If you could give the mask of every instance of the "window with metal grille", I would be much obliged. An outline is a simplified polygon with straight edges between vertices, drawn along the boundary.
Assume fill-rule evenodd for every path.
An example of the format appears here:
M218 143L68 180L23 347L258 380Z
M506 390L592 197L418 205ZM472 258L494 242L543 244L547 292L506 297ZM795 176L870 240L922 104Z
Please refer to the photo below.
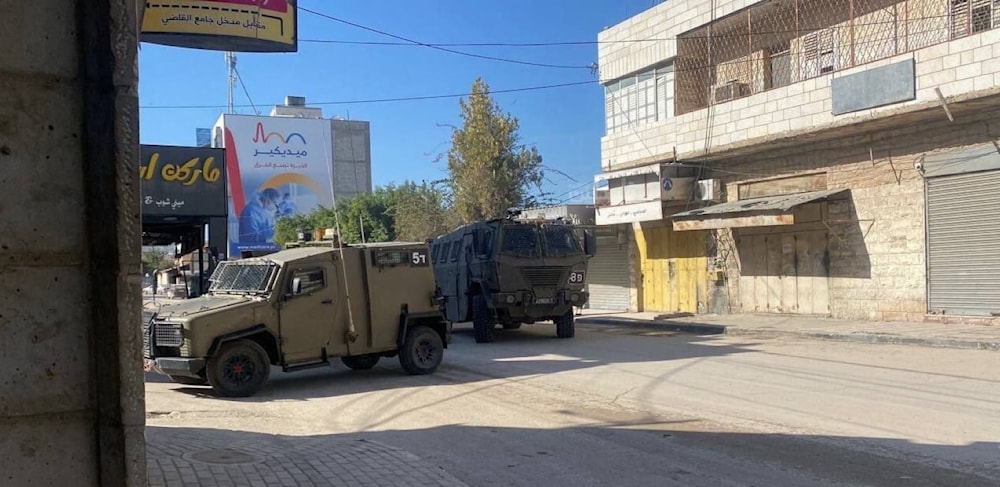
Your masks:
M299 279L300 285L300 294L307 294L321 289L325 287L325 274L322 268L311 268L313 269L296 270L292 275L292 279L289 283L293 283L295 279Z
M237 261L222 263L217 268L210 278L210 292L234 292L239 293L267 291L278 265L268 262L253 262L245 263Z

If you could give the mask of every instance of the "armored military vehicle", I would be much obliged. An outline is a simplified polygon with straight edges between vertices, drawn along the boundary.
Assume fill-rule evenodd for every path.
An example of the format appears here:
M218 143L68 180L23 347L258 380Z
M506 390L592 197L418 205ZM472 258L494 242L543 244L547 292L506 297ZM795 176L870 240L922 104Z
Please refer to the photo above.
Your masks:
M450 337L450 325L444 319L434 293L434 282L426 243L401 243L339 247L304 247L285 250L261 257L222 262L211 277L207 295L163 308L144 324L144 351L147 369L170 376L175 382L191 385L209 385L222 397L241 397L253 395L267 383L272 365L288 372L325 365L338 356L350 369L371 369L383 357L398 356L402 368L409 374L432 374L441 362Z
M588 301L588 294L585 289L588 259L595 251L595 240L592 233L558 221L527 221L515 219L517 212L509 212L508 218L476 222L461 227L432 241L431 259L439 296L444 305L446 318L452 323L472 321L477 344L494 341L497 324L506 329L518 329L521 325L550 320L555 321L557 337L570 338L575 335L574 307L581 307Z

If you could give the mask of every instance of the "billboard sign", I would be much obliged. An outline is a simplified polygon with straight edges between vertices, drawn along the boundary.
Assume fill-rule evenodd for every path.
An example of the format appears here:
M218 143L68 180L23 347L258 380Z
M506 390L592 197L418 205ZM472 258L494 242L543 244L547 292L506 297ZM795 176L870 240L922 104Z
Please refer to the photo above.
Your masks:
M226 197L225 151L220 149L173 146L141 145L139 171L141 190L141 212L143 216L172 217L222 217L227 214Z
M297 52L297 13L295 0L171 0L167 1L147 1L142 20L140 41L173 46L223 51L250 52Z
M332 203L332 136L330 120L283 117L264 117L225 114L220 120L226 159L230 198L229 215L230 255L237 256L245 251L266 252L280 250L274 239L275 226L278 218L307 213L320 206L330 207Z
M196 128L196 145L199 147L212 147L212 133L211 129L207 128Z

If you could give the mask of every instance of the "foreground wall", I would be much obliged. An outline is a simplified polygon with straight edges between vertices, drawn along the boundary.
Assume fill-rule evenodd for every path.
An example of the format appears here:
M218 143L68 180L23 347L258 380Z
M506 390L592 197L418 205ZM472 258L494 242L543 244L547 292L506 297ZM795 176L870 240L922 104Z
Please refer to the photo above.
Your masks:
M0 183L7 191L0 192L0 364L0 485L140 486L145 484L144 393L140 357L139 200L135 161L139 161L137 80L136 3L132 0L55 0L11 1L0 1L0 150Z

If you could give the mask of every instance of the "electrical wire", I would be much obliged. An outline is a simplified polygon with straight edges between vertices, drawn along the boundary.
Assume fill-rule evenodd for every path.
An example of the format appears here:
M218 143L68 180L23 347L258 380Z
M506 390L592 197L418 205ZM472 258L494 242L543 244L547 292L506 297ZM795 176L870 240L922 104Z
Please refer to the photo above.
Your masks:
M259 116L260 112L255 105L247 87L238 70L234 65L233 70L247 98L250 105L254 111L257 116Z
M746 32L736 34L696 35L684 35L669 37L654 37L637 39L576 41L508 42L497 41L491 42L455 42L427 43L408 40L402 41L372 41L325 39L299 39L299 42L308 43L354 45L387 46L403 46L437 48L464 47L505 47L518 48L607 45L673 41L691 39L724 39L728 37L746 38ZM814 28L803 29L762 30L750 32L754 35L796 34L812 33L824 29ZM887 24L898 24L897 20L856 22L854 28ZM934 16L914 17L907 19L910 23L927 20L938 20L952 18L948 15L938 15ZM344 21L340 19L335 20L361 28L399 39L400 37ZM300 9L321 16L325 15L300 7ZM466 55L472 53L460 53Z
M310 102L310 105L344 105L401 102L457 98L472 96L471 92L420 96L373 99L364 99L318 102ZM537 86L495 90L490 89L489 94L515 93L550 89L598 84L597 80L583 81ZM209 109L226 108L222 105L149 105L140 107L142 109ZM248 105L235 105L239 107L248 107Z
M316 16L364 30L403 41L413 45L425 47L453 54L482 59L530 66L563 69L584 69L593 70L593 65L582 66L578 65L560 65L519 60L483 55L456 50L434 44L430 44L408 38L339 18L300 6L299 10L309 13Z

